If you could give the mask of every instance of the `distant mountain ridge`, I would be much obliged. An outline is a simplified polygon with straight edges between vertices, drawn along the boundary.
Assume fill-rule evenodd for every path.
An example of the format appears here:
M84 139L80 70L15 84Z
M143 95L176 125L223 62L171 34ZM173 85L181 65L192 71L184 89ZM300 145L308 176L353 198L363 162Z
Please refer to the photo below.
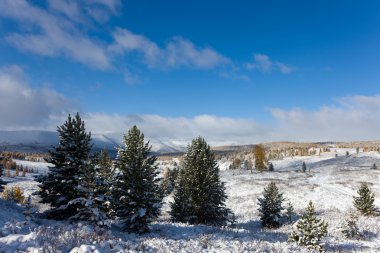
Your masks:
M29 130L8 131L0 130L0 151L36 152L39 153L46 152L54 146L58 144L58 133L51 131ZM122 145L122 134L113 134L109 136L105 134L92 133L92 140L95 149L104 149L115 150L115 148ZM153 151L157 153L175 153L184 151L184 147L178 146L169 141L164 141L153 139L149 139ZM119 138L115 137L119 135L121 136Z

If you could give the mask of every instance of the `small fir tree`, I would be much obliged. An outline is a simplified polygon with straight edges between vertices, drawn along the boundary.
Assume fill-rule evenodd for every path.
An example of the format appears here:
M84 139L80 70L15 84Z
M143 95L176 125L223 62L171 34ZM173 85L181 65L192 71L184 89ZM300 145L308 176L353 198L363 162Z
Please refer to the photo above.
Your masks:
M159 216L162 198L160 193L157 166L155 165L156 157L150 155L151 147L149 144L144 142L144 136L136 126L133 126L124 137L124 148L119 148L115 164L117 172L114 178L113 187L113 206L116 215L122 224L123 230L130 232L144 233L149 231L148 224Z
M327 235L327 224L324 220L316 218L313 203L310 201L308 206L305 211L304 215L293 225L293 230L289 236L289 241L297 243L298 245L305 246L310 249L314 249L316 250L323 251L324 244L322 241L323 237Z
M276 228L280 226L281 213L284 208L281 203L284 201L283 194L279 192L278 188L274 182L271 182L265 189L264 187L263 197L258 199L259 210L262 223L262 226L268 228Z
M354 201L354 205L360 213L366 216L374 215L377 213L376 209L374 205L375 197L374 199L374 194L370 189L368 186L367 182L362 182L358 191L358 197L353 196Z
M348 215L350 216L345 220L343 226L342 224L342 229L341 231L346 238L351 239L360 239L364 236L363 235L359 228L357 224L358 218L356 214L352 212Z
M172 220L182 222L188 222L192 224L200 224L223 225L232 220L232 214L230 210L225 207L225 201L227 197L225 193L225 186L220 180L218 166L210 147L203 138L199 137L192 141L191 145L189 145L184 159L183 166L179 175L174 196L174 201L171 205L171 209L170 213Z
M268 169L267 165L267 161L264 147L260 144L261 145L255 145L254 150L255 164L255 168L261 172L266 170Z
M81 119L78 112L73 119L69 114L67 121L61 126L57 128L59 136L59 143L54 149L49 152L51 157L48 161L55 166L50 167L47 175L41 176L37 179L41 184L39 185L40 189L38 193L41 198L41 202L50 204L51 209L45 212L48 218L60 220L69 218L75 216L78 208L81 208L81 203L73 200L84 197L83 191L78 190L80 177L82 179L87 169L91 147L91 134L86 132L84 123Z
M306 164L304 161L302 164L302 172L304 172L305 173L307 169Z
M269 171L274 171L274 168L273 163L269 163L268 170Z
M372 169L377 170L377 168L376 163L374 163L371 168Z
M4 166L1 162L0 164L0 191L1 193L4 189L5 184L6 186L6 182L2 180L2 178L4 170Z
M291 223L293 221L293 217L296 213L295 214L294 208L291 202L289 201L287 204L285 211L285 218L286 218L288 223Z
M25 216L26 221L29 222L33 219L33 217L37 212L37 210L32 204L31 196L29 196L26 202L26 204L25 209L23 213Z

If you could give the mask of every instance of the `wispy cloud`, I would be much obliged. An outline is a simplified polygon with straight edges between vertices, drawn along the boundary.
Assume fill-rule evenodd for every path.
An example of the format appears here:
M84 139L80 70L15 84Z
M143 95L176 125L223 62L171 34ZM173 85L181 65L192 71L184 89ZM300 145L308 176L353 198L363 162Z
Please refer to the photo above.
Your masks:
M291 73L297 70L297 68L288 64L283 63L278 61L275 61L271 60L269 56L264 54L254 54L253 57L253 62L251 62L245 63L245 67L249 70L258 70L263 73L270 73L276 71L278 71L284 74L286 74Z
M61 10L66 16L55 15L44 9L35 6L24 0L3 0L0 10L0 16L13 20L22 25L19 32L9 34L6 39L10 44L22 50L49 57L62 56L92 67L100 69L108 69L111 65L110 60L105 50L105 47L100 44L95 42L78 28L72 21L80 21L82 17L78 9L79 8L74 2L70 1L57 2L51 1L51 6Z
M190 41L179 36L171 38L165 47L161 48L156 43L144 36L139 34L136 34L126 29L119 28L112 34L116 43L109 47L111 51L122 54L128 54L136 53L141 56L142 61L150 68L159 69L170 69L183 67L187 67L201 69L210 69L228 64L231 60L209 47L200 48L196 46Z

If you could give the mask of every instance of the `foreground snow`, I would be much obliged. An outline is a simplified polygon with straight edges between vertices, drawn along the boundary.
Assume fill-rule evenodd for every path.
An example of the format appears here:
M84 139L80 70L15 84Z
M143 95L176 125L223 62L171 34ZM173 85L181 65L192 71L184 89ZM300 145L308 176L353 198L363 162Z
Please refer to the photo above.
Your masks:
M228 199L226 204L235 213L237 220L235 227L218 228L206 226L171 223L167 214L172 196L167 196L160 220L151 225L151 233L141 236L119 232L115 224L109 231L95 230L91 227L79 224L74 225L66 223L36 219L31 222L26 222L22 207L0 200L0 252L256 252L308 252L303 248L287 243L288 234L291 230L291 223L274 230L261 229L257 208L257 199L262 193L264 187L271 181L275 182L286 199L291 201L298 213L302 213L309 199L315 203L317 214L328 222L328 235L326 239L327 250L337 252L355 251L360 252L380 252L380 217L359 218L359 226L363 231L365 236L364 240L349 240L344 238L339 230L349 211L353 210L352 199L362 181L367 181L376 195L376 205L380 207L379 184L380 170L369 170L373 163L380 165L380 154L373 152L356 154L345 157L345 150L338 150L339 157L335 158L335 151L318 156L286 158L282 161L274 161L275 171L270 173L260 173L240 170L236 171L226 170L221 172L222 179L226 184ZM33 179L34 174L27 174L27 177L5 178L12 186L17 185L25 190L27 196L38 188ZM34 164L28 161L28 166L40 166L41 172L45 172L46 164ZM299 172L303 160L307 165L308 171L305 173ZM219 163L227 167L227 161Z

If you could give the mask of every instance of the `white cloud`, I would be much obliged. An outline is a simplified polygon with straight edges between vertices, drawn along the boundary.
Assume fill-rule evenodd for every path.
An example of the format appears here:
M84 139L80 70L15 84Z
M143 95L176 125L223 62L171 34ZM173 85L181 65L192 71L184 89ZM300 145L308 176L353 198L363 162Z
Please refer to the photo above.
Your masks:
M380 140L380 95L374 96L353 96L337 99L337 105L324 106L315 111L311 111L298 108L288 110L278 109L271 109L271 113L277 121L276 131L273 134L273 139L278 140L311 141L341 141L364 140Z
M110 46L110 50L119 53L136 53L141 55L143 61L148 67L158 69L163 69L184 67L188 67L202 69L210 69L228 64L231 61L226 57L217 52L211 48L206 47L204 48L198 48L190 41L179 36L171 38L165 47L161 48L154 42L142 35L136 34L126 29L122 29L118 28L113 34L115 45Z
M283 63L278 61L272 61L268 55L262 54L254 54L253 57L253 62L246 63L245 66L248 70L254 70L256 69L263 73L270 73L274 71L278 71L284 74L292 73L293 72L297 70L297 68L288 64Z
M90 38L83 34L70 20L79 20L81 17L78 11L75 3L68 1L57 3L54 1L51 2L56 9L60 9L62 13L66 14L68 18L58 15L54 15L46 10L32 5L28 1L22 0L4 0L0 9L0 16L13 20L21 24L23 28L28 27L21 32L9 34L6 38L10 44L22 50L45 56L63 56L89 66L101 69L106 69L112 66L103 46L95 42Z
M89 130L95 133L104 133L109 136L113 136L117 139L131 127L136 124L143 132L147 139L152 138L158 140L168 140L185 144L190 142L194 138L198 136L203 136L211 145L246 144L262 141L268 139L269 128L249 119L239 119L224 117L219 117L211 115L201 115L190 118L188 117L165 117L157 115L139 115L127 116L115 114L111 115L100 113L92 113L82 116Z
M17 66L7 66L9 67L0 68L0 115L1 119L0 124L0 128L9 130L20 129L28 129L45 128L49 127L58 116L65 114L70 109L74 107L73 102L69 100L62 95L51 89L47 88L33 88L29 85L22 69Z

